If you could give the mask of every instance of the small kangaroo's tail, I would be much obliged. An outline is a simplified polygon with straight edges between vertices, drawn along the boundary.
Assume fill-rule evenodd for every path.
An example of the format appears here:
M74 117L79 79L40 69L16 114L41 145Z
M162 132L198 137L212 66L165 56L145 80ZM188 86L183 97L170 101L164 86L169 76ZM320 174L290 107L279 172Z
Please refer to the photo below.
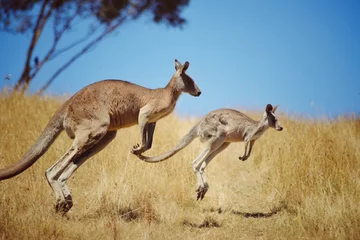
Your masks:
M63 124L64 114L60 109L52 118L39 137L35 143L25 154L20 160L9 166L3 169L0 169L0 181L6 179L13 177L19 174L28 168L38 160L47 150L64 128L63 129Z
M151 163L155 163L163 161L171 157L181 150L187 146L198 136L197 133L197 125L195 125L180 141L175 147L166 153L163 154L158 156L150 157L144 156L140 154L138 157L139 158L144 161L147 162Z

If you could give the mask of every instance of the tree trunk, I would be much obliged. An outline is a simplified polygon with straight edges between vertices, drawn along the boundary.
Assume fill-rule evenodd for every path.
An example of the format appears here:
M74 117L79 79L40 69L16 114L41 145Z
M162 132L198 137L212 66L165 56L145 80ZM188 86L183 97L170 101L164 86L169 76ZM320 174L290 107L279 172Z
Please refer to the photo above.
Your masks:
M27 89L29 84L32 79L30 76L31 66L30 67L30 62L32 58L33 52L35 48L39 38L49 16L50 16L52 9L49 9L49 10L45 16L44 15L45 10L47 5L49 2L49 0L45 0L41 8L33 31L33 35L28 49L24 67L24 69L21 76L17 82L14 88L14 92L19 90L21 86L21 93L23 94L26 90Z

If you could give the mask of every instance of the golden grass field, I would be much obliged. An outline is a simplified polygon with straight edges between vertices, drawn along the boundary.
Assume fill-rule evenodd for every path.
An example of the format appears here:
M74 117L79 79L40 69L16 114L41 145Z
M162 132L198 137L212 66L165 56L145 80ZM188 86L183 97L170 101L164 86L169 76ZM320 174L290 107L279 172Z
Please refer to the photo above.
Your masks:
M45 178L44 172L70 147L71 141L63 132L44 156L30 168L16 177L0 182L0 239L207 239L360 239L360 118L344 117L334 120L312 120L280 114L280 120L285 130L281 132L270 129L256 143L251 157L244 162L237 159L243 152L243 143L235 143L215 158L207 168L210 189L202 201L196 201L196 179L190 163L200 152L201 144L198 140L165 162L153 164L142 162L130 153L131 146L140 141L140 134L137 126L118 131L117 138L103 151L86 162L68 181L74 201L74 207L63 217L56 214L54 209L55 197ZM20 159L37 138L54 112L61 104L60 100L48 97L11 97L3 93L0 97L0 169ZM171 149L198 119L182 119L174 114L159 121L155 133L153 147L145 155L156 155ZM259 116L260 112L252 116Z

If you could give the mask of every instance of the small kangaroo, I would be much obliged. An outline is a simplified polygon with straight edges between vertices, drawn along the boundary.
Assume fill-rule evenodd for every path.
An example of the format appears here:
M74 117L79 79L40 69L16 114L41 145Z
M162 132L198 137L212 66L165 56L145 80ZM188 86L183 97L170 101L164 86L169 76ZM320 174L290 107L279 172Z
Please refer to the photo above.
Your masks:
M209 186L204 171L207 166L214 157L229 146L231 142L239 142L244 141L245 145L244 154L238 158L243 161L248 159L251 153L253 147L256 140L260 138L265 131L270 127L280 131L284 130L275 114L275 112L278 106L274 107L270 104L267 104L265 111L262 117L258 122L254 120L239 111L231 109L218 109L210 112L201 119L180 141L173 149L161 155L153 157L148 157L141 154L137 154L138 158L146 162L154 163L163 161L169 158L190 144L195 138L199 137L201 141L206 143L206 147L197 158L192 161L192 166L197 178L197 200L202 200L208 190ZM249 145L249 151L247 151Z
M175 58L175 73L165 88L149 89L123 80L104 80L88 85L76 93L60 107L51 119L36 142L19 161L10 166L0 170L0 180L8 179L19 174L31 166L44 154L64 128L69 137L74 140L69 150L51 167L46 172L46 177L49 184L55 193L56 201L55 212L67 213L73 205L71 194L66 182L76 169L92 156L104 149L115 137L117 130L139 124L143 143L134 145L131 152L135 154L140 154L151 148L156 122L160 119L170 114L174 109L177 101L182 92L188 93L194 96L200 96L201 92L199 88L186 73L189 66L188 60L183 65Z

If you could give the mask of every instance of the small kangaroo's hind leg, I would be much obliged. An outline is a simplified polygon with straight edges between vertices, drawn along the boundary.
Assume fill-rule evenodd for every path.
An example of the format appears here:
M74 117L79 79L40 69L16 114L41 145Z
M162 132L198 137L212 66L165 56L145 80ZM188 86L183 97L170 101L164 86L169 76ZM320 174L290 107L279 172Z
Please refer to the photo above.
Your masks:
M202 164L200 168L200 172L202 180L204 183L205 188L201 191L198 191L197 200L202 200L208 190L209 186L207 181L207 177L204 171L205 171L205 169L214 157L227 148L230 144L230 142L224 142L221 146L209 155Z
M91 148L85 152L83 153L71 162L68 166L62 173L59 178L58 181L62 190L64 194L65 200L64 204L60 207L62 212L63 210L64 214L65 212L69 211L73 204L71 194L66 182L71 176L85 161L104 149L116 136L116 131L113 131L106 133L106 135L101 139Z
M68 211L73 203L66 204L66 197L64 192L59 181L58 182L59 178L64 171L73 161L75 159L92 147L100 140L102 139L107 132L108 125L103 124L96 127L94 125L89 129L83 130L79 130L75 133L75 137L72 145L68 151L51 167L46 171L46 177L55 194L56 200L56 211Z
M195 160L193 160L192 164L195 175L196 173L197 181L197 189L196 191L198 192L197 199L199 200L201 196L204 196L208 189L208 183L204 182L200 168L205 160L224 143L224 139L226 139L222 136L218 136L220 137L214 137L208 140L206 148L201 153Z

